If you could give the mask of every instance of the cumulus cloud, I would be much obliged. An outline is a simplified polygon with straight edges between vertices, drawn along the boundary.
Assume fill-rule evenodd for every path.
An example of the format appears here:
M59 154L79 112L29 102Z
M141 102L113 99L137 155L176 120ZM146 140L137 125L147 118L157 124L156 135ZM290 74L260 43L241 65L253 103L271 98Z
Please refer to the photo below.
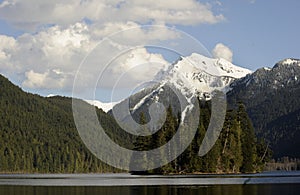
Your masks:
M87 26L83 24L78 23L66 29L63 29L58 26L53 26L46 31L42 31L36 34L24 34L16 38L5 36L4 35L0 36L0 66L1 72L10 75L16 74L21 76L18 80L23 80L22 86L30 88L53 88L60 89L64 87L71 87L69 86L64 86L62 81L64 81L68 78L71 79L69 74L74 74L76 67L84 57L89 50L96 44L92 40Z
M117 87L121 87L136 86L145 82L151 81L154 77L160 70L165 69L169 66L169 62L166 61L161 54L154 53L150 53L144 48L136 48L129 51L119 56L111 63L105 72L103 72L101 81L102 81L101 85L105 87L112 87L111 85L116 83L117 80L124 80L124 82L120 82Z
M17 46L16 40L12 37L4 36L5 35L0 35L0 70L2 71L6 70L11 69L11 64L6 62L10 62L11 61L12 53L14 53ZM5 62L7 63L4 63Z
M64 0L43 1L29 0L4 0L0 5L0 18L12 23L21 28L29 28L34 29L42 25L49 24L68 25L79 21L86 20L103 23L112 22L124 22L131 21L143 24L148 24L152 22L157 23L162 22L168 24L172 24L191 25L205 23L216 23L223 20L224 18L222 14L217 15L212 12L210 5L201 3L195 0L188 0L182 1L178 0L154 2L150 1L132 0Z
M114 23L96 24L90 25L90 29L93 36L98 38L105 37L118 33L118 35L113 38L115 42L122 44L128 45L130 44L135 46L136 42L145 44L151 42L157 41L161 41L175 39L180 37L180 33L164 25L151 25L147 26L147 25L142 26L134 22L127 22L125 23Z
M65 78L60 76L60 72L56 70L49 71L41 73L33 72L35 71L31 70L25 73L26 79L23 81L22 86L30 88L42 88L47 89L60 88L64 86Z
M19 74L21 78L23 87L35 89L46 89L71 90L77 70L83 59L88 55L88 61L83 62L82 83L84 84L83 89L94 84L89 82L91 77L95 78L99 77L99 71L105 69L104 81L101 86L104 87L113 87L115 81L125 73L128 78L126 82L122 85L124 87L137 84L145 80L150 80L160 69L165 67L169 63L164 60L163 55L150 53L142 46L131 50L135 40L145 44L157 39L171 39L166 35L177 37L177 34L163 27L156 29L143 29L138 25L130 22L129 26L135 29L129 32L123 30L117 37L102 38L116 30L126 29L126 24L108 24L109 27L101 29L97 32L94 30L95 26L89 26L83 23L77 23L66 28L58 26L54 26L35 34L24 34L17 38L9 37L4 35L0 36L0 70L8 75L13 74ZM107 61L114 59L112 64L105 68ZM121 55L119 55L119 52L127 51ZM143 68L135 67L143 65ZM90 54L91 50L95 53ZM131 35L134 31L134 36ZM151 34L154 36L147 36ZM99 40L101 44L99 47Z
M213 50L212 53L215 58L222 58L228 60L230 62L232 62L233 54L232 50L228 47L225 45L221 43L218 43Z
M14 37L0 35L0 71L6 75L17 75L23 87L35 89L46 89L71 90L77 69L82 61L89 54L89 61L80 76L83 89L91 85L88 81L92 77L98 77L100 70L104 69L111 56L118 56L106 70L108 75L102 83L104 87L111 87L112 83L125 73L127 80L121 86L135 84L150 79L162 68L168 64L160 54L149 53L142 45L179 39L181 34L167 27L169 25L196 25L204 23L213 24L221 21L225 18L220 14L213 13L210 5L201 3L196 0L189 0L181 1L177 0L156 2L136 0L55 0L51 1L21 0L5 0L0 3L0 19L21 29L25 32L22 36ZM90 55L94 48L98 46L101 41L101 52L94 55ZM117 32L122 32L114 37L109 36ZM150 25L159 25L158 29ZM120 54L124 49L128 52ZM136 29L129 32L128 29ZM149 25L145 28L144 24Z

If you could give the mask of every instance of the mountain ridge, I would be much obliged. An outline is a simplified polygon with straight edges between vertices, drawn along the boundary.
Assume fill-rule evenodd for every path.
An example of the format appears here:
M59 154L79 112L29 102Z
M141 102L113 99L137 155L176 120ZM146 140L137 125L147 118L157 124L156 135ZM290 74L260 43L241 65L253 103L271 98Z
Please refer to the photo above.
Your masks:
M197 91L198 95L209 94L215 89L227 91L226 86L230 83L235 79L243 77L252 72L250 70L236 66L229 62L224 59L219 59L209 58L199 54L193 53L191 55L186 57L182 57L175 63L166 71L159 72L155 78L156 82L160 82L165 80L171 83L178 88L183 87L188 87L191 93Z
M59 96L48 97L44 97L26 92L19 87L15 85L6 78L0 74L0 142L0 171L4 173L9 173L13 172L22 173L56 173L105 172L120 172L120 170L109 166L98 159L86 148L79 135L74 122L72 108L72 98ZM107 121L101 123L111 137L117 139L121 145L126 136L122 135L122 139L116 138L120 135L118 129L113 125L114 121L111 116L107 115L101 110L95 109L100 121ZM92 107L87 103L81 101L84 105Z
M282 131L282 127L277 124L278 128L272 124L294 112L300 108L300 79L298 79L300 72L300 60L287 58L278 62L271 68L261 68L251 73L247 72L244 77L234 79L230 82L226 83L222 80L216 83L212 82L204 82L205 89L201 91L202 85L193 86L194 82L198 82L207 75L207 73L201 74L196 78L194 73L202 73L201 70L194 70L196 66L192 63L183 64L188 66L181 69L175 66L181 65L184 58L178 61L167 71L159 73L157 81L163 81L158 84L136 94L128 98L130 103L129 106L136 119L140 113L148 113L147 105L159 102L163 102L165 107L172 105L174 115L181 111L178 106L182 101L176 100L176 91L173 95L170 91L174 91L178 90L186 99L185 107L192 108L193 104L190 98L195 97L199 97L205 100L210 100L213 89L217 89L226 93L227 98L228 110L234 107L240 102L244 103L255 128L255 132L261 138L273 143L271 146L276 149L273 156L279 157L285 153L295 157L300 157L298 152L281 151L277 150L278 144L285 140L285 143L290 144L282 136L275 138L274 136L277 132ZM298 124L298 120L294 118L292 124ZM291 137L290 139L291 143L295 143L295 139ZM179 114L184 117L186 113L182 112ZM272 131L266 128L272 125ZM203 65L202 60L197 61ZM124 122L126 123L126 116L124 116ZM171 102L164 101L166 98ZM190 74L185 73L192 70ZM148 120L151 118L148 115ZM197 87L201 89L198 91Z
M271 68L261 68L250 74L248 74L244 77L238 78L230 83L227 94L228 107L235 105L239 102L244 103L255 128L257 135L271 143L271 146L277 149L273 152L275 157L280 157L286 153L293 157L299 157L300 153L285 150L279 146L281 142L287 144L287 148L293 148L292 142L296 145L300 142L296 139L300 139L297 127L299 121L298 112L300 108L300 79L298 79L300 72L300 60L288 58L278 62ZM129 103L124 106L130 107L130 112L138 120L140 113L148 113L148 109L142 105L149 105L157 103L161 100L167 109L171 101L173 109L173 114L184 116L185 114L178 106L182 103L176 96L177 92L184 94L181 90L185 87L184 83L177 88L173 86L168 86L166 81L169 79L167 75L162 86L158 85L143 90L131 97ZM191 110L194 102L199 97L204 96L205 100L210 99L210 94L205 97L205 91L201 94L196 92L187 87L183 106L189 109L183 110L187 112ZM0 92L2 98L9 92L9 96L18 96L23 93L21 88L14 85L13 90ZM8 85L7 88L11 89L8 79L1 76L1 80L0 84L2 88ZM198 82L203 77L197 77L193 73L187 75L187 79L194 79ZM173 75L180 74L180 79L185 79L186 72L178 71ZM296 137L290 136L284 136L284 132L291 132ZM211 86L224 87L224 83L220 81L221 82ZM42 98L44 97L38 96L46 106L49 102ZM30 103L34 107L25 109L30 110L35 109L34 105ZM31 100L19 100L24 103ZM35 96L25 92L30 97ZM296 130L292 132L288 127ZM64 105L59 104L58 109ZM199 60L197 61L203 64L203 61ZM289 124L283 123L289 120ZM147 94L148 98L143 99ZM36 97L33 101L38 101ZM19 101L17 99L9 101ZM69 107L68 112L72 112ZM62 110L62 114L67 111ZM285 127L280 124L286 124ZM56 97L51 98L56 100ZM158 109L157 112L162 111ZM210 84L208 81L206 84Z
M158 102L163 104L165 108L171 105L173 109L174 114L180 114L183 123L185 117L194 107L194 105L198 98L205 100L210 100L212 93L216 93L216 91L221 91L224 95L229 89L229 84L235 80L252 72L247 69L239 67L223 59L217 59L209 58L199 54L194 53L187 57L182 57L170 66L167 70L163 70L158 73L155 78L155 84L144 89L131 96L113 107L113 113L123 113L117 117L124 123L129 123L132 114L136 121L141 113L148 113L145 117L149 120L150 116L148 112L147 105L157 104ZM129 111L124 112L125 108L129 106ZM158 110L156 113L158 116L161 111L156 107Z
M288 149L293 148L293 144L298 147L300 137L298 132L296 137L284 136L282 132L290 133L294 131L287 128L292 126L297 133L297 124L299 124L299 120L295 115L300 108L300 81L298 78L300 74L300 60L287 58L278 62L271 68L261 68L243 78L237 80L229 86L233 89L227 93L227 98L229 106L233 106L238 102L242 102L246 105L248 114L252 121L257 134L261 137L270 142L274 150L274 157L282 157L284 154L299 158L300 154L295 150L289 151ZM289 126L285 122L287 118L291 118ZM285 149L281 147L281 143L288 145ZM286 124L285 127L281 124Z
M94 146L103 139L107 139L106 136L97 137L97 128L100 123L104 129L106 134L115 142L119 145L128 149L137 149L142 150L151 148L152 149L166 144L176 132L178 123L177 116L172 114L171 108L168 109L167 119L159 132L151 135L152 141L149 142L149 137L139 136L132 136L119 127L113 117L94 107L82 100L58 96L48 97L44 97L25 92L20 88L14 85L7 79L0 75L0 138L0 171L7 173L75 173L91 172L95 173L114 172L118 172L123 171L110 166L96 158L91 151L86 148L90 146L84 144L82 139L79 135L75 124L72 106L72 100L84 107L80 115L87 122L90 115L85 111L90 110L96 111L99 123L86 123L82 127L90 133L87 135L98 141ZM242 148L241 143L260 148L264 145L255 142L254 136L251 140L251 144L240 136L242 132L238 133L241 128L234 120L240 120L244 129L249 128L249 133L253 132L246 113L241 109L236 111L244 113L243 117L237 118L236 114L232 112L228 112L228 118L227 122L230 127L230 133L224 133L210 152L205 156L200 158L197 154L201 140L205 132L205 125L209 116L209 103L207 103L201 105L206 111L201 114L199 118L192 115L193 119L203 121L200 126L192 127L198 132L194 139L179 158L154 171L156 174L193 173L196 171L217 173L215 172L229 173L242 171L245 172L252 172L261 170L263 162L253 158L248 152L240 153L248 148ZM239 147L238 153L231 154L231 146L227 146L225 154L221 146L226 139L229 139ZM101 148L105 147L108 151L103 155L118 155L114 149L102 144ZM250 154L261 156L263 153L252 150ZM129 159L131 164L137 159L134 155ZM234 136L234 131L240 135L236 137L232 136L227 138L229 134ZM161 156L164 158L169 154L162 151ZM244 158L249 157L252 161L240 161ZM222 154L223 156L220 162L216 160ZM120 163L119 158L116 158L114 163ZM254 167L255 162L260 164Z

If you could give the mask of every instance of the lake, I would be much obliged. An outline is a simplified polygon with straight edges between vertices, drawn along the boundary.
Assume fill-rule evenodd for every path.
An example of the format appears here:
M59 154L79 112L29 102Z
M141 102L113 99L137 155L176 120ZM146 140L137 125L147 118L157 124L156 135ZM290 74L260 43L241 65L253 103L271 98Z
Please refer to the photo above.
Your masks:
M222 194L237 195L276 194L280 195L295 194L300 194L300 171L295 171L291 172L272 172L256 174L249 174L215 175L211 174L207 175L183 175L161 176L156 175L146 176L134 176L127 174L0 174L0 194L10 195L11 194L22 194L26 195L41 194L53 194L57 195L64 194L104 194L115 195L119 194L126 195L136 195L145 194L149 195L172 194L182 194L186 195L203 194Z

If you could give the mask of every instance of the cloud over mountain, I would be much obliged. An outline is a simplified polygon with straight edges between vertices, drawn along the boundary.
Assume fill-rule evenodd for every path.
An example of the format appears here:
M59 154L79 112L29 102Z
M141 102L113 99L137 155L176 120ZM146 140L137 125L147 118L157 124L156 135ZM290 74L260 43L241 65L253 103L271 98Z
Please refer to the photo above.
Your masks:
M214 57L217 58L223 58L230 62L232 62L233 54L232 50L228 47L225 45L221 43L218 43L215 47L212 52Z
M0 71L5 75L18 81L27 89L52 89L66 91L72 90L73 81L79 66L84 59L93 49L104 41L102 53L94 56L89 56L93 62L89 67L89 73L85 77L100 77L94 73L101 69L105 68L106 64L99 55L106 56L126 50L120 57L111 64L109 77L104 86L109 86L111 80L119 76L120 70L127 71L128 67L143 64L145 68L136 69L128 77L128 83L135 84L141 82L141 77L147 79L156 74L158 70L167 64L162 55L151 53L142 46L164 41L175 40L181 36L167 25L196 25L205 23L212 24L222 21L224 17L220 14L213 13L211 5L201 3L195 0L164 2L157 3L134 0L125 1L121 0L105 0L99 1L93 0L37 1L5 0L0 3L0 19L24 32L21 36L13 37L0 34ZM144 25L159 25L159 28L144 28ZM118 32L122 32L112 40L110 36ZM134 33L125 31L134 28ZM132 54L138 59L132 60ZM86 86L91 83L83 82ZM129 49L129 48L139 46L135 49Z

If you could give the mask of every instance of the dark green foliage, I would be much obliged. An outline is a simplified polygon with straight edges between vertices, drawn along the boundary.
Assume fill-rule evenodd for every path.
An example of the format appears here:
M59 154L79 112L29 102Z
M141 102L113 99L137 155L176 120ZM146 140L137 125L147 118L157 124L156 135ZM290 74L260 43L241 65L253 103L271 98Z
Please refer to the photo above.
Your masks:
M239 172L242 164L243 156L242 149L242 147L243 149L241 136L242 132L242 128L238 119L239 117L235 111L231 110L227 112L227 115L224 124L223 131L220 138L222 147L221 155L220 159L222 169L226 171L227 172Z
M273 143L272 145L272 149L274 152L273 158L277 158L285 156L296 157L300 157L300 149L299 151L300 145L300 109L297 110L286 115L280 117L275 120L269 123L266 127L270 132L274 132L270 135L273 135L269 138L275 141Z
M138 168L140 169L147 170L150 162L152 162L148 159L152 158L145 153L141 153L141 151L146 151L150 149L151 145L151 136L137 136L135 141L134 142L134 150L137 152L133 152L131 159L130 169L133 170ZM145 125L146 123L146 119L144 114L142 112L140 115L140 125ZM147 173L144 171L130 171L134 174L142 174ZM143 131L145 132L149 131L148 129L144 128Z
M228 92L227 97L230 106L234 107L239 102L243 102L247 109L246 110L253 124L257 137L258 137L267 141L274 152L273 157L276 158L287 156L294 158L300 158L300 150L298 149L300 145L299 139L300 139L299 123L300 109L300 84L299 79L295 79L300 75L300 66L297 64L287 66L279 63L271 70L259 69L254 73L233 83L232 90Z
M145 172L142 174L160 173L164 174L173 173L193 173L197 172L214 173L227 173L250 172L254 172L262 170L264 163L270 159L270 150L266 144L261 140L257 143L252 124L245 110L244 106L240 103L237 110L231 110L227 111L223 129L218 139L211 150L203 157L198 156L198 152L210 120L210 102L201 102L201 112L199 122L199 126L194 139L184 152L179 157L168 164L156 170ZM164 144L166 140L169 140L178 126L178 119L172 114L172 110L169 106L167 113L167 119L163 127L154 136L155 142L146 141L144 137L138 138L135 144L137 151L141 148L144 150L156 148ZM168 156L171 151L164 151L162 155Z
M242 149L243 161L241 169L244 172L254 172L255 168L254 166L256 161L256 142L255 138L254 129L250 120L246 112L246 110L244 105L240 103L238 107L238 120L241 125L242 131L241 139L243 144Z
M63 97L56 97L46 98L24 92L19 88L15 86L4 77L0 76L0 172L34 172L57 173L70 172L68 173L81 172L105 172L120 171L105 164L92 155L82 142L75 127L72 112L72 99ZM98 110L99 119L103 120L103 125L109 129L108 134L113 136L116 128L111 126L113 119L108 115ZM123 140L119 138L115 135L115 139Z
M77 132L73 119L71 98L57 97L46 98L24 92L19 88L10 83L6 78L0 76L0 172L30 172L53 173L104 172L118 172L119 170L109 166L97 159L84 145ZM199 126L193 141L179 157L163 167L139 174L157 173L162 174L174 173L217 172L253 172L260 169L270 156L270 151L267 144L262 141L256 141L252 126L244 107L240 104L239 109L228 111L226 117L224 127L219 138L211 150L203 157L198 157L198 152L210 120L210 102L200 102L200 111ZM101 110L96 109L99 120L109 137L121 146L139 151L145 151L156 148L165 144L174 136L179 126L180 114L170 105L167 110L166 120L162 128L151 136L134 136L127 133L119 127L111 115L105 113ZM143 159L142 165L148 166L152 159L167 159L177 150L169 149L161 152L155 156L145 156L141 158L132 158L133 164L135 159ZM147 121L147 116L140 112L139 122L144 125Z

